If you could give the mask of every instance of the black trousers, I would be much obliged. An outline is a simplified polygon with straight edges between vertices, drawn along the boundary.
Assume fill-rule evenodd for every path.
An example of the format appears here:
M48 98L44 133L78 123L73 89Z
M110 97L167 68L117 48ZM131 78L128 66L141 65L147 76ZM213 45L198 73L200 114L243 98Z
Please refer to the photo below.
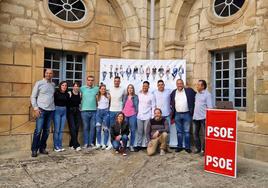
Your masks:
M205 149L205 121L206 123L205 119L201 120L193 120L193 133L195 146L197 150L201 151L201 148L203 152ZM201 129L202 136L201 139L199 133Z
M76 148L80 146L80 145L78 141L78 136L79 128L81 125L82 121L81 117L81 113L78 107L70 107L72 108L68 108L67 113L67 118L70 131L70 135L71 137L70 141L69 146L72 147Z

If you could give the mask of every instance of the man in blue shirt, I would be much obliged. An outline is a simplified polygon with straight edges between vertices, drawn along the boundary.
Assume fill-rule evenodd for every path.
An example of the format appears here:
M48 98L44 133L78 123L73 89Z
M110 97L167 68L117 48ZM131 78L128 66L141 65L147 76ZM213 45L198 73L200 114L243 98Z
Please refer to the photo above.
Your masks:
M170 95L172 91L173 90L167 89L165 88L165 84L163 80L158 80L157 84L157 88L159 88L153 92L156 107L161 109L162 113L162 116L167 120L168 124L168 128L170 129L171 121L170 115L171 111L170 104Z
M193 132L195 145L196 149L194 153L196 153L196 154L201 152L201 156L202 155L204 154L205 140L204 142L205 132L206 110L206 109L211 108L212 108L212 100L211 95L207 90L207 84L205 80L199 80L197 84L197 93L195 97L195 105L193 119ZM203 136L202 143L202 147L201 144L200 138L199 134L201 128Z

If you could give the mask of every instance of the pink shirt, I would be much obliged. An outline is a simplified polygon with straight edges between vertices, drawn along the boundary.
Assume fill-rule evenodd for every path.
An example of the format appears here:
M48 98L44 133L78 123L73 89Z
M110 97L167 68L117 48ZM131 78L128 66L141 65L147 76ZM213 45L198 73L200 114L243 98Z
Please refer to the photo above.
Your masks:
M132 99L128 97L128 99L127 99L124 107L122 112L123 112L126 117L128 117L132 116L136 114L134 106Z

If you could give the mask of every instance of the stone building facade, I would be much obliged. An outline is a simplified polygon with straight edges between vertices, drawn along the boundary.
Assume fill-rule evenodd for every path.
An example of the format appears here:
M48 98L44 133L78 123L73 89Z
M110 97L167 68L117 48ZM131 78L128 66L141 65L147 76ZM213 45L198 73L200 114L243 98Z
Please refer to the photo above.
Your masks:
M22 150L30 150L31 141L35 123L32 119L29 97L33 86L36 81L42 78L44 67L51 67L57 70L58 81L67 78L71 81L77 79L83 80L88 75L95 75L98 81L100 58L131 58L144 59L149 57L149 46L154 45L154 59L187 59L187 81L190 86L194 86L198 79L206 79L215 99L222 100L232 100L239 111L238 134L238 154L244 157L268 162L268 4L268 0L243 0L241 4L234 0L155 0L154 19L154 38L150 38L150 0L84 0L77 6L75 0L66 1L48 0L0 0L0 121L0 153ZM71 66L79 67L77 72L68 73L69 61L73 62ZM66 145L69 139L67 125L63 139ZM52 136L49 136L49 145L52 146Z

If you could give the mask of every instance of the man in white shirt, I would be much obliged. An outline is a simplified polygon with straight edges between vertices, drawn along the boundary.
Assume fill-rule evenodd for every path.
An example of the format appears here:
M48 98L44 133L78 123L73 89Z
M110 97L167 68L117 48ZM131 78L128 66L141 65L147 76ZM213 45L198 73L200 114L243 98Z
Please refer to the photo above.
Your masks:
M123 105L123 100L124 90L120 85L121 81L119 76L115 76L117 77L114 77L114 87L111 88L110 91L111 100L110 105L110 127L114 125L115 123L115 118L117 114L118 113L122 111Z
M109 123L106 129L110 130L111 126L114 126L115 124L115 119L117 114L122 111L123 105L123 100L124 90L120 85L121 81L119 76L115 76L114 79L114 86L110 88L109 92L110 94L110 98L109 117ZM99 149L101 147L100 143L96 145L97 146L93 148L95 149ZM106 147L106 150L110 150L112 147L112 145L108 145L110 146Z
M144 81L143 83L141 92L138 94L139 102L137 118L137 133L138 131L137 140L137 146L136 150L140 150L142 146L143 138L144 135L146 135L146 131L149 120L154 117L155 101L154 96L149 91L149 87L150 83L148 81ZM147 147L148 142L146 138L145 137L146 140L145 141Z
M172 117L175 117L175 123L177 132L178 146L176 150L174 151L178 152L182 151L184 149L187 153L191 153L190 138L190 127L192 120L193 113L194 109L195 97L196 92L191 88L187 87L189 88L184 87L184 83L182 79L178 79L176 82L177 89L174 90L171 94L171 101L170 101L172 112ZM182 144L184 139L185 147L183 148Z

